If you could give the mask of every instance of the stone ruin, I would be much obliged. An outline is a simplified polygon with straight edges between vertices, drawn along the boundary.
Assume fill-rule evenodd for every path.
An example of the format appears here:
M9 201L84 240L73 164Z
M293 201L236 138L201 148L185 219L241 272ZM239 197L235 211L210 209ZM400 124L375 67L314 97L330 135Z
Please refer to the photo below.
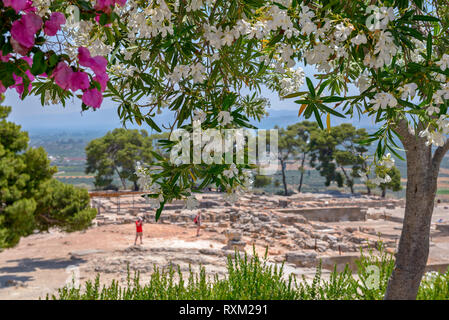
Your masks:
M368 220L380 220L390 223L402 223L402 218L390 213L395 208L404 206L403 200L382 199L377 197L336 197L326 194L301 194L289 197L248 194L241 197L237 203L231 204L224 201L219 193L210 193L197 195L201 207L196 210L184 210L184 201L176 201L166 205L158 223L194 227L193 219L200 209L202 216L202 228L206 231L217 234L216 239L223 242L225 250L237 250L242 251L254 244L268 247L276 262L286 261L301 267L309 267L317 264L320 258L324 266L339 263L339 259L351 263L358 254L360 248L377 247L380 239L388 250L394 251L398 241L397 236L381 237L375 229L364 224ZM147 223L156 223L154 217L155 211L147 205L145 199L137 195L128 195L116 199L92 198L92 205L100 211L95 221L96 225L133 223L138 215L144 217Z

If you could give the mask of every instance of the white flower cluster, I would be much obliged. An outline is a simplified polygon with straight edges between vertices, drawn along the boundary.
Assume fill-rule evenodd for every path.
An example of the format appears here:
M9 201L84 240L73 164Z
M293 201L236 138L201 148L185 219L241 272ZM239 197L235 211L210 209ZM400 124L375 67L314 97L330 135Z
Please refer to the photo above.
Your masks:
M108 71L113 74L119 77L128 77L133 76L135 71L138 71L137 67L123 64L121 63L117 63L119 64L111 65L108 69Z
M403 100L412 99L415 97L416 93L416 91L418 88L417 84L413 83L408 83L410 84L406 84L398 90L401 92L401 99Z
M387 183L391 182L391 177L387 174L386 173L384 178L377 176L375 178L371 179L369 179L367 172L359 171L358 174L360 176L360 180L365 183L369 183L368 182L377 186L381 185L379 184Z
M373 179L369 181L378 187L380 184L385 184L391 182L391 177L387 174L386 173L384 178L377 176Z
M206 119L207 114L202 110L198 109L197 108L194 112L193 121L199 121L199 123L198 125L204 122ZM194 124L195 126L195 123Z
M43 17L50 13L50 6L52 1L50 0L32 0L33 4L33 7L36 8L36 12L39 16Z
M442 71L446 71L444 70L449 69L449 56L448 54L444 54L440 61L439 61L435 64L438 65L441 69Z
M283 78L281 79L280 84L280 94L283 95L287 95L293 93L298 92L303 84L304 84L305 74L304 70L300 67L296 68L298 69L291 69L285 73Z
M137 183L138 183L141 189L145 191L145 190L149 190L152 184L152 181L150 176L148 173L148 168L142 166L140 162L137 162L136 165L136 170L135 174L137 175L138 179Z
M444 100L449 100L449 83L444 83L441 87L441 89L439 89L435 92L434 93L432 97L433 102L432 103L426 110L426 111L429 116L438 115L440 112L440 104L444 104Z
M439 147L443 146L446 142L446 135L449 134L449 121L447 115L441 115L437 120L436 122L437 128L430 130L427 128L419 133L419 136L427 139L426 145L432 145L438 147Z
M367 54L364 60L364 64L369 67L374 68L381 68L384 66L391 64L394 56L399 52L399 48L395 45L393 36L392 36L391 32L387 31L381 31L378 36L378 41L375 46L375 51L374 49L373 55Z
M367 6L367 13L372 14L369 18L373 18L367 21L368 27L371 31L380 30L384 30L388 27L389 23L393 21L397 18L394 12L394 9L390 7L378 7L374 5Z
M384 155L382 159L379 163L380 166L383 166L389 169L393 168L395 164L395 159L393 158L392 157L390 153L386 154L388 155Z
M387 173L381 174L385 176L384 177L380 177L377 173L373 179L369 179L370 169L367 169L367 172L359 170L358 172L357 172L359 176L361 181L365 183L370 183L375 185L378 186L381 184L386 184L392 181L392 179ZM377 163L377 167L382 169L381 171L389 170L393 168L395 164L395 159L391 157L393 156L389 153L385 155L384 155L381 160Z
M233 178L238 176L239 172L239 171L235 164L233 162L230 166L230 168L223 171L223 175L229 179Z
M241 182L242 180L242 184L243 188L248 190L252 189L252 188L254 181L253 173L252 171L247 169L243 169L242 171L242 175L240 177Z
M206 69L203 64L199 62L191 66L185 65L178 65L174 68L173 72L167 75L167 79L174 84L178 84L182 79L186 80L192 77L194 83L199 83L203 82L206 78Z
M165 38L168 34L172 35L174 31L171 19L173 14L172 13L164 0L155 0L142 11L135 2L137 1L127 1L127 10L121 10L120 13L128 16L127 24L128 30L128 39L133 42L138 38L146 38L155 37L159 35Z
M143 166L137 161L135 174L138 176L138 183L142 190L149 193L154 194L158 194L158 197L156 198L145 197L147 203L149 203L152 208L156 209L160 209L161 204L164 200L163 194L159 184L152 181L150 171L149 169Z
M185 199L185 209L189 210L193 210L198 208L200 204L196 197L191 192L189 188L187 191L187 192L191 194Z
M307 51L305 52L304 56L308 64L316 65L319 71L329 72L332 68L329 61L330 56L335 52L329 45L323 43L319 43Z
M380 109L387 109L387 107L396 107L398 104L397 100L392 94L385 92L381 92L375 94L374 98L370 100L370 103L373 104L373 110L377 111Z
M218 121L221 126L225 126L228 124L232 123L233 119L233 118L230 113L231 112L225 111L220 111L218 115Z
M232 204L238 201L239 197L246 191L252 189L253 179L253 175L252 171L247 169L243 169L240 176L238 170L234 164L233 164L229 170L225 170L228 177L238 177L241 182L242 180L242 185L238 185L232 190L228 190L228 192L224 193L223 196L224 201L228 202Z
M312 33L317 31L317 27L313 21L311 20L315 17L315 13L307 6L301 6L301 12L299 15L299 22L301 26L301 33L304 34L309 35Z

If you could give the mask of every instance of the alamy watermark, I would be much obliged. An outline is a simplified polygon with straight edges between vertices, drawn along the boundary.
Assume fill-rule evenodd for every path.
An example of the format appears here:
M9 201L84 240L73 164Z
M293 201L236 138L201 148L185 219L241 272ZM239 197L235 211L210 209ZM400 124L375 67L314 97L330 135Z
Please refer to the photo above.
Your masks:
M268 130L234 129L212 129L202 130L200 126L194 124L192 133L182 129L175 130L170 136L170 140L177 142L171 150L170 161L176 165L187 164L243 164L258 165L260 175L272 175L276 173L278 169L278 130L274 129Z

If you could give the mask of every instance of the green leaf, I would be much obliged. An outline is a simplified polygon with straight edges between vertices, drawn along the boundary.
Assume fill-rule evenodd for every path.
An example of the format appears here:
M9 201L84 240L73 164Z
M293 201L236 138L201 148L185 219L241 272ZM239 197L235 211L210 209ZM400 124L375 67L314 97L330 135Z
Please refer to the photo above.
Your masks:
M316 96L316 92L312 82L308 76L306 79L306 82L309 89L309 91L312 97L315 97Z
M440 22L440 19L437 18L432 16L426 15L416 15L414 16L413 16L412 20L417 21L421 21L436 22Z
M327 105L322 104L318 104L318 107L323 111L325 111L331 114L341 118L345 118L345 116L339 113L333 109L326 106Z
M316 120L321 129L324 129L324 125L323 124L317 108L315 107L313 108L313 112L315 116L315 118Z
M38 75L44 73L46 70L46 66L44 58L44 54L42 51L38 51L38 52L34 54L33 61L32 65L31 72L33 75Z
M432 34L430 31L427 40L427 61L429 62L431 60L432 54L432 49L433 43Z
M152 128L158 132L162 132L162 131L157 125L151 117L147 116L146 118L145 116L145 122Z
M159 209L157 209L155 217L156 222L158 221L163 210L166 202L165 198L164 200L161 204Z

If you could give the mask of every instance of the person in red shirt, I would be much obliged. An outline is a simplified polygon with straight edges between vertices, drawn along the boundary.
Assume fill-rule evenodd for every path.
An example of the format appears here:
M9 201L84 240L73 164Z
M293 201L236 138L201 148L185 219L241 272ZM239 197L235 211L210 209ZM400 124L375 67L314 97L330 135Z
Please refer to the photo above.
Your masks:
M143 240L142 242L143 236L143 220L140 216L136 222L135 221L136 225L136 236L134 245L136 245L138 237L140 237L140 244L143 244Z
M201 212L198 212L195 218L194 217L194 222L197 226L197 236L198 238L200 234L201 222Z

